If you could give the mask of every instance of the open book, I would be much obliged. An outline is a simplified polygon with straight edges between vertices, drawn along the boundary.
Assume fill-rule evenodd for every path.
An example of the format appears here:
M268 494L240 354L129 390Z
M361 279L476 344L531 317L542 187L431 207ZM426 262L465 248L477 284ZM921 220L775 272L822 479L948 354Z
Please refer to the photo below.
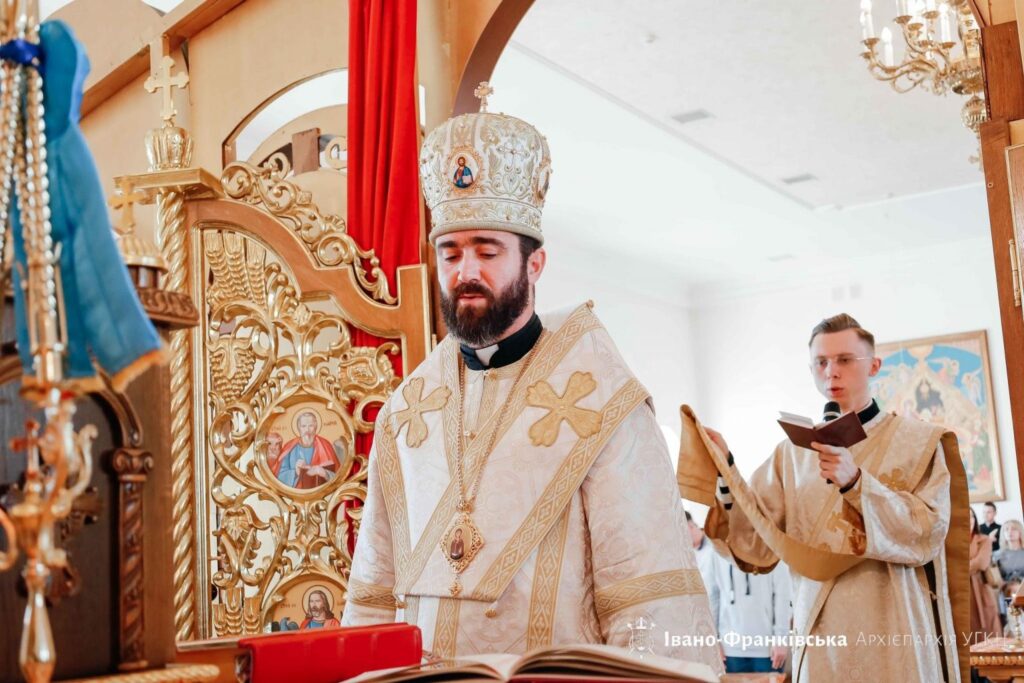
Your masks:
M850 412L832 421L815 424L810 418L780 411L781 417L778 422L793 444L804 448L811 449L811 443L816 442L833 446L839 446L848 448L868 437L856 412Z
M408 667L368 672L352 679L346 683L397 683L407 681L524 681L558 680L563 681L665 681L717 683L719 679L708 665L647 654L641 658L621 648L602 644L583 644L562 646L534 651L522 656L507 654L482 654Z

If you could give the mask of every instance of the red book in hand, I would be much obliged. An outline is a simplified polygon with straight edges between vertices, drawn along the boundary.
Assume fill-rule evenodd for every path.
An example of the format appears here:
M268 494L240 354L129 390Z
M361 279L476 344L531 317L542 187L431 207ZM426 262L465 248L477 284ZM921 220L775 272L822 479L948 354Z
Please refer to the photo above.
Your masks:
M371 670L413 665L419 663L422 657L422 635L418 627L403 623L359 627L317 629L294 632L269 634L239 640L239 647L249 652L249 683L280 683L286 681L301 681L305 683L336 683Z

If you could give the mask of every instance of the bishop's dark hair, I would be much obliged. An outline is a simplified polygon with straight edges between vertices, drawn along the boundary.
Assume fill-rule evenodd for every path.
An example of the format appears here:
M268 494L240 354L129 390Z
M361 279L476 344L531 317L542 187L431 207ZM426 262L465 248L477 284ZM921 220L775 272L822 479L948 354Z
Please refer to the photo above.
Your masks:
M835 333L851 329L855 331L858 337L868 343L873 351L875 347L875 340L874 335L862 327L857 320L848 314L841 313L824 319L815 326L812 331L808 346L812 346L814 338L820 334Z
M541 247L540 241L535 238L523 235L517 235L519 243L520 252L524 264L531 254Z

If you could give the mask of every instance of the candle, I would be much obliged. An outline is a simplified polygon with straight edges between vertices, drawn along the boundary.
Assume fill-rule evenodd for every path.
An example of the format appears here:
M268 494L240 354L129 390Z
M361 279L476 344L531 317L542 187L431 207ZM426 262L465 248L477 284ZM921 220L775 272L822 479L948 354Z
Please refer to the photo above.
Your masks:
M867 40L875 37L872 16L870 10L870 0L865 0L865 3L862 3L861 21L862 31L862 40ZM868 6L866 10L864 9L865 5Z
M944 43L952 42L952 32L949 13L949 5L943 2L939 7L940 17L940 41Z
M925 0L924 5L925 5L924 10L927 11L934 11L936 8L936 0Z
M881 33L881 40L883 44L884 64L889 67L894 66L894 55L891 32L888 27L884 27Z
M908 0L897 0L897 16L909 16L910 12L908 6Z

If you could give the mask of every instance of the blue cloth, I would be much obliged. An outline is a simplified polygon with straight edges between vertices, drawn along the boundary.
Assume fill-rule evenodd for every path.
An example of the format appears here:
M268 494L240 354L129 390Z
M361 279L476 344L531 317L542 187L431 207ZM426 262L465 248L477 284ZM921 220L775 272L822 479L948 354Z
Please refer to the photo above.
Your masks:
M771 659L767 657L739 657L727 656L725 664L727 673L756 673L781 672L783 669L773 669L771 665Z
M298 471L296 466L300 460L305 462L306 465L310 465L314 452L313 446L304 446L300 444L296 444L288 453L278 472L277 477L284 484L291 487L296 487L298 480Z
M78 124L85 78L89 70L89 60L68 26L62 22L52 21L41 25L40 43L47 70L44 79L44 104L52 234L55 247L61 247L59 264L66 322L65 377L71 380L96 377L95 363L114 378L143 355L161 349L160 337L140 304L116 243L107 212L105 196L93 158ZM15 259L15 300L18 348L26 375L33 373L21 278L28 275L21 225L16 203L12 201L12 225Z

